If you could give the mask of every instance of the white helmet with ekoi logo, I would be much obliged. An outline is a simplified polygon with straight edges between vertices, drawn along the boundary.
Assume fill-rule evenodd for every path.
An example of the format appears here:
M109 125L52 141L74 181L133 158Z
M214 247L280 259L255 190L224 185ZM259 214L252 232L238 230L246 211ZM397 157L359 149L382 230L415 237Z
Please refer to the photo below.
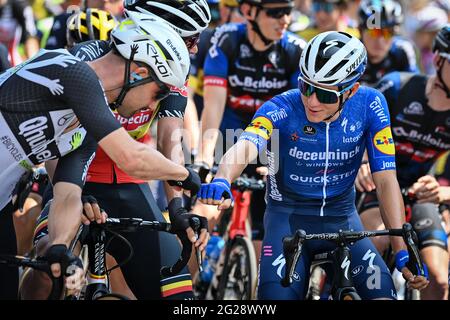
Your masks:
M142 63L148 66L160 82L172 86L182 88L187 78L190 65L190 59L188 50L183 40L177 32L167 24L157 19L150 17L143 19L134 19L131 16L120 23L111 33L111 38L113 45L122 57L136 63Z

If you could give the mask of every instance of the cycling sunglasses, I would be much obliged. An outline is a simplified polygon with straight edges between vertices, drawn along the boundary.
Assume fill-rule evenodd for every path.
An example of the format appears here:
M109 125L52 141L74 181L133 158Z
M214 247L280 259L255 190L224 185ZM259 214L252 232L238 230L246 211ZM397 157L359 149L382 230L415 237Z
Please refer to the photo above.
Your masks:
M183 39L185 43L188 50L190 50L196 46L199 43L200 39L200 34L198 34L188 37L184 37Z
M365 30L370 37L375 38L383 37L386 40L388 40L392 38L395 34L394 30L391 28L375 28L371 29L367 29Z
M306 97L310 97L314 93L316 93L316 96L319 102L325 104L333 104L338 102L341 95L353 87L351 86L346 88L341 91L337 91L318 87L308 82L304 78L298 77L300 93Z
M313 5L313 12L318 12L323 11L327 13L328 14L332 13L336 8L336 5L332 3L322 2L314 2Z
M284 7L268 8L262 8L268 17L275 19L279 19L285 16L286 15L290 15L293 9L293 7L289 6L288 7Z

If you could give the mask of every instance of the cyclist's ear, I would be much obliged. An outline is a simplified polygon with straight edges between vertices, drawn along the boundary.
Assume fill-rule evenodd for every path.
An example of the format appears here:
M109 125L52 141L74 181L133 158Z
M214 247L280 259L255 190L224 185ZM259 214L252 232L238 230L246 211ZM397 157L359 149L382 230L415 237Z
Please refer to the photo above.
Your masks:
M131 80L138 80L146 78L149 76L149 70L145 67L141 67L137 66L130 74Z

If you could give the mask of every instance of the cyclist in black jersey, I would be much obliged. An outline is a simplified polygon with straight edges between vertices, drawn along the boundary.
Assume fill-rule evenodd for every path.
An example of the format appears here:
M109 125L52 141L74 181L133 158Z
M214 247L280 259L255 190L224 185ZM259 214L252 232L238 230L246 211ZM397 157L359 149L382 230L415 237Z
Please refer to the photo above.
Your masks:
M364 0L361 4L359 12L359 27L361 39L368 51L368 62L366 70L361 79L362 84L370 86L374 86L385 74L395 71L418 72L416 61L416 56L413 45L411 42L398 36L399 30L404 18L400 4L394 0L379 1L375 0Z
M417 231L419 239L419 245L424 261L429 266L430 282L430 289L425 289L422 293L422 299L447 299L448 293L448 269L447 236L441 224L437 204L441 201L445 201L444 196L439 197L439 185L433 182L427 174L430 168L440 155L450 149L450 71L450 27L448 26L439 32L435 40L434 51L436 55L434 62L437 69L437 75L429 77L422 75L395 72L387 75L380 81L376 88L384 94L388 103L391 117L391 125L396 148L396 157L397 175L400 187L405 188L413 187L408 191L413 193L418 200L423 199L413 206L411 222ZM380 218L379 207L368 165L364 163L360 169L356 185L359 191L373 191L366 196L360 213L362 221L367 229L384 228ZM386 244L379 239L374 241L379 251L385 251Z
M161 266L171 264L179 257L180 249L176 236L144 230L136 233L124 235L132 245L134 253L133 259L121 268L126 281L134 294L138 299L193 299L190 274L186 268L180 274L169 278L160 278L159 271ZM102 150L98 149L95 157L87 174L87 182L84 188L83 192L96 198L101 208L105 209L109 216L114 218L123 217L141 218L145 220L164 220L156 204L147 182L129 177L115 167L111 170L111 160L105 156ZM179 94L180 89L174 89L169 97L161 101L156 116L149 116L147 112L139 113L127 122L115 113L122 125L136 140L141 141L150 126L152 120L158 118L158 126L165 125L164 119L170 117L176 117L182 121L186 97ZM91 41L77 45L71 50L72 54L86 61L98 59L107 54L111 49L108 41ZM107 249L119 262L126 259L129 252L126 246L119 242L113 241ZM41 252L44 238L48 232L45 226L45 215L49 213L45 211L39 220L39 226L35 238L36 246ZM145 19L148 15L127 10L125 15L139 19ZM40 292L27 294L26 298L41 298ZM207 235L205 229L199 236L199 244ZM33 283L32 287L44 287L46 282L39 284ZM77 35L78 28L74 24L73 30Z
M135 142L120 125L111 113L108 105L117 109L121 116L128 117L144 107L154 108L156 103L169 94L168 85L182 87L188 74L189 64L189 55L183 40L166 24L155 21L148 21L143 29L130 20L112 33L114 50L99 60L87 64L64 50L42 51L32 59L15 68L9 69L0 76L0 130L3 150L0 157L2 187L0 194L1 218L7 220L15 206L8 201L14 198L12 192L15 184L23 173L33 165L52 159L60 158L53 175L54 197L50 212L49 226L51 247L46 254L55 264L52 269L55 275L59 274L59 262L64 256L71 256L66 247L73 238L81 219L81 191L89 164L98 141L103 150L127 173L142 179L171 179L180 181L176 185L195 191L199 185L199 178L195 173L168 160L155 150ZM1 245L3 253L15 253L10 242ZM15 297L14 291L1 285L6 297ZM185 223L174 216L172 220L175 227ZM1 272L2 278L14 277L14 272ZM79 259L70 257L72 264L79 265ZM193 231L189 229L188 236L192 239ZM164 56L159 55L160 50L164 50ZM93 113L92 106L96 107Z

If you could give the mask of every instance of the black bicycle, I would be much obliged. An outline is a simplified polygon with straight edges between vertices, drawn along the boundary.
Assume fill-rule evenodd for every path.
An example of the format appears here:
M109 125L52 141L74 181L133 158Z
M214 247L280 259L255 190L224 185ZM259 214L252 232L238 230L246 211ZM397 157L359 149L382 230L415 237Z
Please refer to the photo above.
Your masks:
M145 228L157 231L170 232L171 228L171 224L166 222L154 221L146 221L139 218L107 218L106 223L102 224L92 223L88 226L81 226L88 231L79 232L79 239L82 244L86 244L88 249L88 273L87 277L88 283L84 295L84 300L103 300L110 299L127 300L129 299L116 293L112 293L108 285L107 276L114 269L123 265L133 257L133 249L128 240L121 235L121 233L136 232L137 230ZM126 260L121 262L110 270L106 270L106 247L107 249L106 236L109 233L125 242L130 249L130 253ZM160 271L162 277L169 277L178 274L188 263L192 250L192 244L184 231L176 233L182 244L182 249L180 257L172 266L163 266ZM192 217L190 223L195 233L198 233L200 226L200 222L198 218Z
M119 233L131 232L135 232L140 229L145 228L157 231L170 232L172 224L158 221L147 221L137 218L107 218L105 224L98 224L92 221L89 226L81 225L74 240L73 240L69 249L73 252L75 245L79 242L87 245L88 259L88 273L87 277L88 283L83 295L83 300L128 300L128 298L119 294L111 292L107 279L108 274L115 268L119 267L131 259L133 255L133 249L130 243ZM15 266L29 267L39 271L45 272L50 278L52 282L52 288L47 300L77 300L80 298L70 295L64 295L64 282L63 277L55 278L52 274L48 263L45 257L38 257L34 259L19 256L5 255L0 255L0 263ZM107 249L106 237L106 233L110 233L127 243L130 249L130 253L126 260L109 270L106 269L106 247ZM192 249L192 243L187 237L185 231L177 233L182 245L182 250L180 258L171 266L166 266L162 267L160 272L162 276L169 277L177 274L188 264ZM199 218L193 217L190 222L192 228L197 233L200 226ZM63 270L67 269L63 263Z
M317 260L313 264L331 263L333 268L333 278L331 292L331 297L335 300L362 300L357 292L347 266L351 260L350 249L348 245L365 238L379 236L402 236L406 244L409 255L409 259L407 266L411 271L417 275L425 275L426 272L420 258L419 251L416 245L417 241L417 237L412 227L409 223L405 223L401 229L393 229L374 231L340 231L336 233L306 234L302 229L297 230L293 236L283 238L283 253L286 260L286 271L281 283L284 287L290 286L292 283L296 266L301 255L303 245L306 241L313 240L324 240L334 242L337 247L332 251L316 256Z

